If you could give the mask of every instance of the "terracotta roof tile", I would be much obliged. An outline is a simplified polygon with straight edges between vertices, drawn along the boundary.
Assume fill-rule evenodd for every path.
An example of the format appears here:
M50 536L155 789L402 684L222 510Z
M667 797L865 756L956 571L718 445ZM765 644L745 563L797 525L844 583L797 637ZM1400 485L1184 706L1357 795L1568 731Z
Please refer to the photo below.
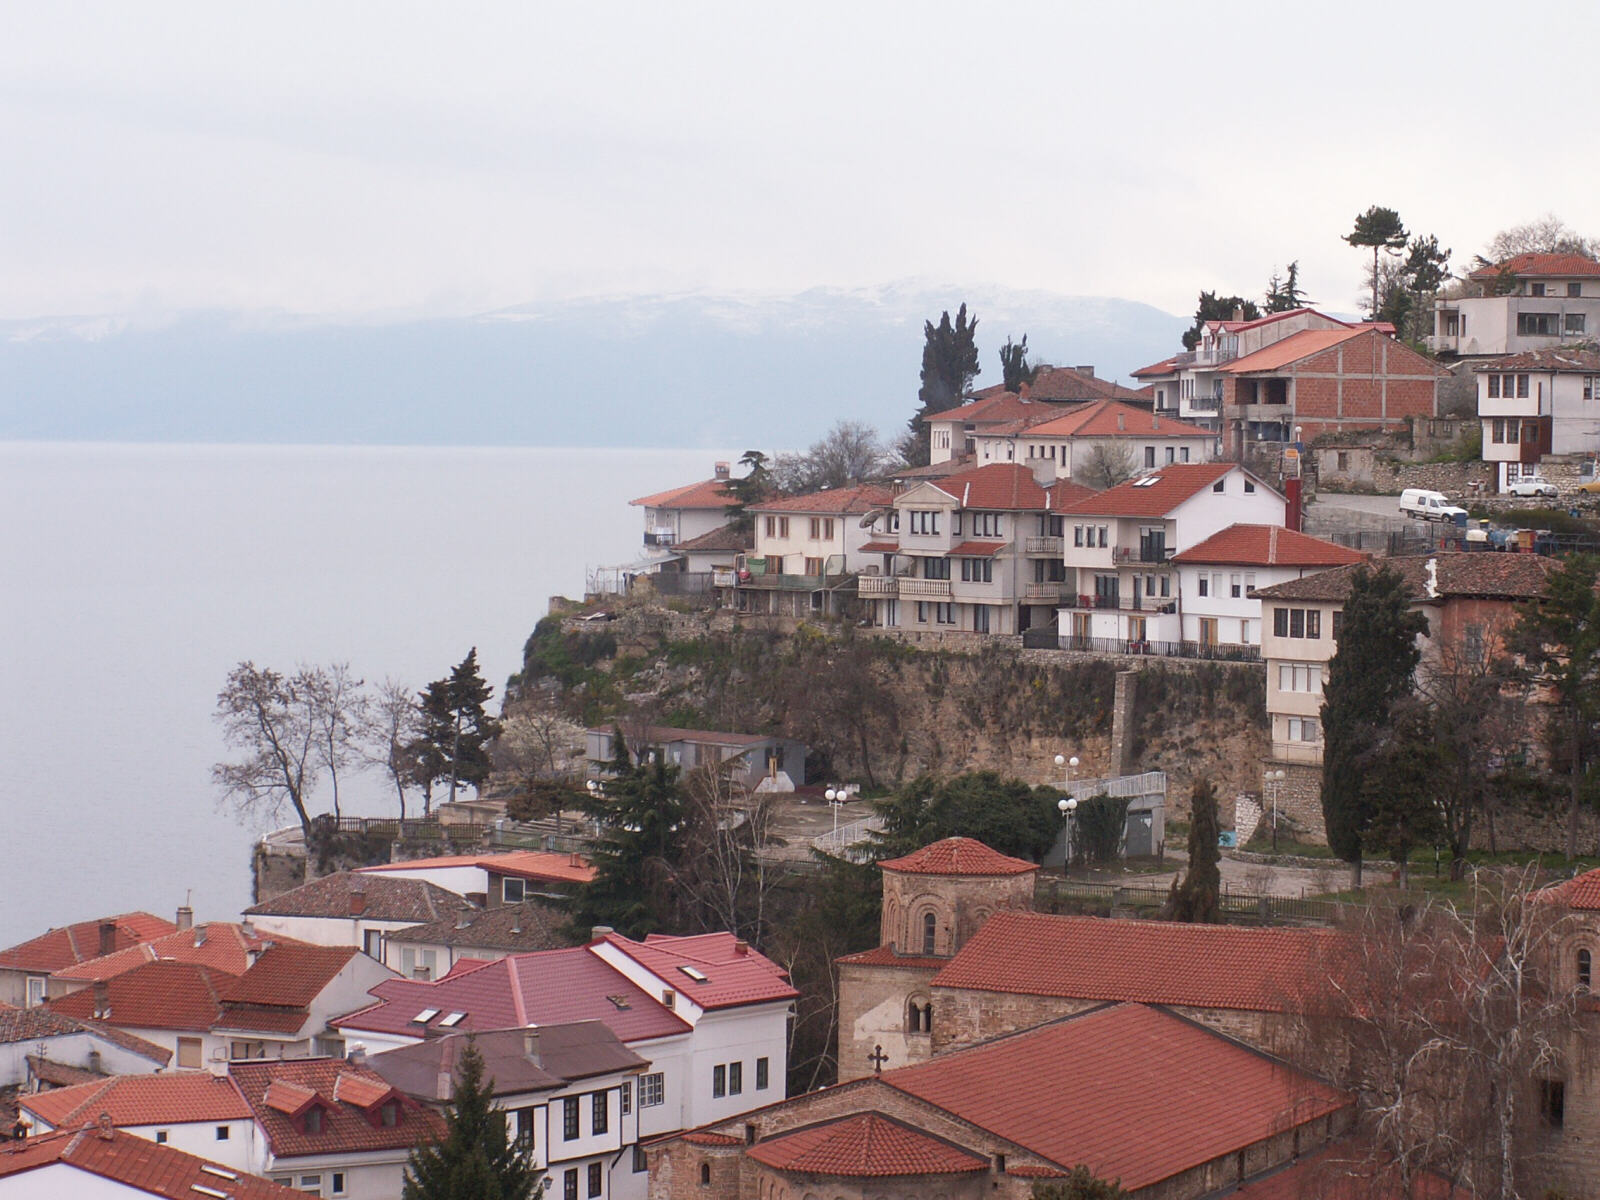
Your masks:
M108 922L113 923L112 947L115 951L176 930L174 923L144 912L134 912L55 928L27 941L0 951L0 968L4 968L51 973L102 955L101 926Z
M1145 407L1112 401L1098 401L1046 422L1034 426L1028 431L1031 436L1098 438L1137 437L1142 439L1161 438L1215 438L1214 434L1194 425L1169 416L1162 416Z
M1367 561L1368 556L1364 553L1278 526L1255 524L1234 524L1173 556L1173 562L1253 566L1330 567Z
M1118 1179L1129 1192L1148 1187L1201 1163L1238 1151L1274 1133L1348 1107L1350 1098L1283 1063L1161 1009L1127 1003L1098 1009L966 1050L947 1053L925 1063L882 1073L882 1083L939 1107L1064 1167L1082 1163L1101 1178Z
M754 528L747 524L742 530L734 521L696 537L676 543L670 548L676 553L697 552L703 553L748 551L754 548Z
M1531 252L1514 256L1496 264L1483 267L1471 272L1470 278L1480 280L1492 279L1503 273L1518 276L1575 277L1600 277L1600 262L1580 254L1544 253Z
M116 1126L223 1121L251 1118L251 1109L228 1078L203 1072L117 1076L100 1081L53 1090L22 1098L21 1106L56 1128L79 1126L106 1111Z
M351 946L321 946L298 942L291 944L277 944L265 951L245 973L220 987L220 997L225 1003L304 1007L310 1004L360 951Z
M1369 331L1345 327L1336 329L1310 329L1293 333L1253 353L1242 356L1221 366L1220 370L1230 374L1243 374L1256 371L1276 370L1360 336Z
M1138 369L1131 373L1133 378L1158 377L1175 373L1177 368L1175 355Z
M250 1106L275 1158L380 1150L410 1149L420 1140L442 1132L443 1122L438 1116L402 1094L392 1093L393 1101L400 1106L400 1120L390 1127L371 1120L362 1106L334 1099L341 1075L390 1093L389 1085L376 1071L335 1058L240 1062L230 1065L230 1076ZM277 1105L301 1097L309 1091L327 1109L320 1133L301 1133L288 1113ZM268 1103L269 1088L279 1102Z
M1037 482L1031 469L1020 463L991 463L979 467L966 469L929 484L953 499L964 509L1019 511L1063 511L1095 494L1093 490L1067 480L1057 480L1047 488Z
M780 966L729 933L723 932L681 937L650 934L641 943L613 933L602 937L599 942L614 948L653 973L701 1008L709 1010L795 999L798 995Z
M1101 399L1125 399L1135 394L1131 390L1112 381L1068 367L1053 367L1040 370L1033 380L1024 386L1024 393L1036 401L1060 403ZM992 396L1004 391L1003 385L992 385L974 394L979 397Z
M1580 874L1570 879L1545 889L1540 894L1542 898L1579 910L1600 910L1600 869L1595 869Z
M53 978L77 982L104 980L150 961L165 960L201 963L228 974L241 975L249 968L253 951L258 953L267 940L258 934L245 932L245 927L237 923L211 922L148 940L110 955L94 958L54 973ZM295 939L274 938L280 943Z
M735 501L729 489L729 480L711 479L657 493L628 501L630 505L653 508L680 509L724 509Z
M262 1094L261 1103L272 1110L291 1116L296 1116L317 1100L318 1094L314 1088L308 1087L279 1079L269 1081L265 1090Z
M1137 517L1166 515L1181 504L1210 487L1233 470L1242 470L1236 464L1218 461L1206 463L1170 464L1130 481L1091 495L1070 507L1069 512L1096 515ZM1256 481L1257 488L1272 492L1264 483Z
M1005 542L981 541L964 541L952 547L948 553L951 556L982 557L994 557L1009 544Z
M470 905L463 897L423 880L396 878L359 872L340 872L315 880L246 909L244 915L265 915L352 918L352 892L364 893L364 906L359 916L365 920L390 921L412 924L436 920Z
M640 1071L648 1067L650 1061L628 1049L603 1022L594 1020L537 1026L531 1030L515 1029L438 1037L373 1056L369 1064L392 1085L413 1096L430 1101L449 1099L449 1081L455 1077L460 1054L471 1039L484 1059L485 1077L493 1081L494 1095L559 1089L570 1083L604 1074Z
M132 1134L91 1129L61 1131L33 1138L0 1154L0 1178L62 1162L83 1171L168 1200L195 1200L204 1194L196 1188L223 1193L232 1200L303 1200L303 1193L205 1160Z
M1414 599L1465 597L1525 600L1543 595L1548 577L1560 568L1560 562L1542 555L1442 551L1435 554L1386 558L1368 569L1389 568L1400 573L1406 592ZM1348 597L1354 572L1365 568L1360 564L1336 568L1257 590L1256 595L1261 598L1339 601Z
M406 860L378 866L358 868L356 874L384 874L394 878L404 878L396 873L430 870L434 868L468 866L480 867L493 874L539 881L574 883L585 883L593 880L594 868L579 855L539 851L509 851L505 853L445 856Z
M875 508L885 507L891 503L895 495L889 488L875 484L860 484L801 495L771 499L747 507L750 512L771 512L813 514L863 514Z
M386 933L386 941L445 945L493 951L524 952L561 948L571 944L565 933L567 914L553 906L534 900L517 904L503 905L468 913L465 926L456 917Z
M1593 374L1600 373L1600 352L1590 348L1559 347L1494 358L1473 367L1475 373L1494 373L1506 371L1542 371Z
M1030 392L1014 393L1000 389L991 389L957 407L923 416L922 421L955 421L984 425L1011 422L1048 419L1059 414L1063 406L1033 397ZM1097 394L1084 400L1101 398Z
M696 1130L682 1135L682 1140L697 1145L724 1147L736 1146L741 1144L741 1139L734 1136L708 1131Z
M878 863L881 869L907 874L920 874L954 876L1011 876L1039 870L1037 864L1001 854L976 839L964 837L951 837L932 843L904 856Z
M215 1024L222 1011L219 992L233 977L201 964L159 961L144 964L104 982L109 1006L101 1020L116 1027L205 1031ZM89 987L44 1002L50 1010L81 1019L94 1019L97 987Z
M337 1102L350 1104L363 1109L369 1109L393 1093L394 1089L386 1080L365 1074L357 1074L351 1071L341 1070L335 1077L332 1098Z
M777 1170L853 1178L970 1173L988 1170L988 1160L958 1146L883 1115L869 1112L853 1115L765 1139L748 1149L747 1156Z
M858 550L863 553L894 553L899 551L899 543L895 541L875 541L863 544Z
M1341 941L1339 934L1325 929L1196 925L1003 911L992 916L933 979L932 986L1105 1001L1127 1001L1260 1011L1292 1011L1326 982L1329 963Z
M904 967L915 969L939 970L949 963L949 959L899 954L891 943L865 951L840 957L834 961L840 964L854 965Z

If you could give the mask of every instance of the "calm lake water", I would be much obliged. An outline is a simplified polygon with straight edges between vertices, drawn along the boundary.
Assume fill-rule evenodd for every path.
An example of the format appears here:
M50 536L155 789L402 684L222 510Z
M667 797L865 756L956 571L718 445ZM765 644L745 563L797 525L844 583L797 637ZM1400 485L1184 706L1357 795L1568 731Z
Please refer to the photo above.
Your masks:
M249 901L250 828L217 808L209 767L226 753L212 717L216 694L232 666L243 658L279 668L344 660L369 681L392 675L416 689L443 675L474 645L497 700L551 594L581 594L588 568L637 558L643 517L626 499L709 476L716 451L192 446L0 443L0 947L66 922L139 908L170 917L191 893L197 919L233 919ZM374 779L347 810L393 815L393 800Z

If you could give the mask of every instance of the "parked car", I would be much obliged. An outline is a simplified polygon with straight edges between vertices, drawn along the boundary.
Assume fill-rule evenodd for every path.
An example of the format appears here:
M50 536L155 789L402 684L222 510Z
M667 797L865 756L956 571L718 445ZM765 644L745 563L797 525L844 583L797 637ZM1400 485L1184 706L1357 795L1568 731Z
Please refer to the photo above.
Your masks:
M1547 480L1539 476L1524 476L1509 484L1506 490L1507 494L1520 497L1539 496L1554 497L1558 495L1557 488Z
M1586 482L1580 483L1575 490L1579 492L1591 494L1600 493L1600 476Z
M1420 519L1462 524L1467 516L1466 510L1453 504L1440 492L1413 488L1402 491L1398 507L1402 514Z

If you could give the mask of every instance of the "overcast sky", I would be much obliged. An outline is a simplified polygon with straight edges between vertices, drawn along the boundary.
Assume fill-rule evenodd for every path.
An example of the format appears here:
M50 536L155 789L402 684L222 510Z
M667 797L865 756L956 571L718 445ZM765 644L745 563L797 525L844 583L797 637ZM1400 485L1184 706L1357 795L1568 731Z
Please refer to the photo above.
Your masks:
M344 315L460 313L565 296L702 289L777 292L914 278L1127 297L1188 313L1201 286L1257 294L1273 269L1298 258L1309 295L1334 310L1356 307L1362 255L1338 240L1368 204L1396 207L1412 231L1435 232L1463 263L1499 228L1554 211L1583 232L1600 233L1600 175L1593 148L1595 9L1579 3L1546 20L1501 3L864 3L448 3L92 4L7 0L0 47L0 317L220 307Z

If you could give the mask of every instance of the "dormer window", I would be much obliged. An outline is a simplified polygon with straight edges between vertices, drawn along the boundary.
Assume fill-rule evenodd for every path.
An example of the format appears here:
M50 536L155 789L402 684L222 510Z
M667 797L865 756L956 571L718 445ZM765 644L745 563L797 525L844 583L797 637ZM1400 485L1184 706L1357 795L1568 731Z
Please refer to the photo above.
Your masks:
M305 1111L303 1118L303 1132L309 1135L320 1134L323 1130L324 1111L319 1105L313 1105Z
M389 1100L382 1105L379 1113L381 1125L385 1127L395 1127L399 1124L400 1116L400 1107L397 1100Z

